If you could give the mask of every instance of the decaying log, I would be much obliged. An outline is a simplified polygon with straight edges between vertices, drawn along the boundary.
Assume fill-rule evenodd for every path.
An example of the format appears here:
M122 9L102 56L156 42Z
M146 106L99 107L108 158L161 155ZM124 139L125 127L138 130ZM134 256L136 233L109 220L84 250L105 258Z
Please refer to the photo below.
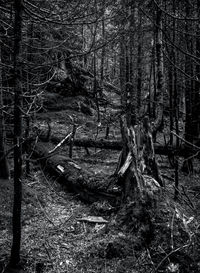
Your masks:
M113 140L101 139L95 140L95 139L83 137L84 138L79 138L75 139L73 145L79 147L89 148L93 148L108 149L121 151L123 147L122 141ZM188 147L184 145L181 145L178 149L174 146L168 145L169 146L164 145L154 144L154 150L156 154L167 156L174 156L176 155L184 157L191 156L191 153L196 154L200 149L195 148L195 146L193 147ZM63 138L56 135L52 134L50 141L51 141L55 144L57 144L62 141ZM44 133L42 132L40 139L44 142L46 141L44 136L43 138L42 136L44 135L45 136L45 130ZM69 142L65 142L66 145L69 145Z
M39 160L44 169L57 178L61 183L65 185L67 189L76 193L77 193L82 200L90 203L95 202L101 200L105 200L109 201L113 206L118 202L120 194L120 190L116 188L111 188L106 180L104 182L101 177L94 177L94 175L83 169L73 160L66 156L49 154L49 152L44 143L38 142L34 147L32 154L33 157Z
M103 139L99 139L97 140L88 138L84 138L78 139L77 137L74 142L74 146L81 147L95 148L106 149L116 150L120 151L122 148L122 142L116 141L112 141Z

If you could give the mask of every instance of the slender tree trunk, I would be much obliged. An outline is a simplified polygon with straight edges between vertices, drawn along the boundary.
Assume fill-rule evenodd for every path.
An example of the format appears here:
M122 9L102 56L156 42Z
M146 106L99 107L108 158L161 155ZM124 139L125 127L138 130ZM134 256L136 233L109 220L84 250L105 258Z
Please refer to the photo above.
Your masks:
M93 72L94 70L94 84L93 88L95 101L96 101L97 113L97 121L99 124L100 120L100 116L99 101L99 92L98 87L97 76L97 72L96 57L96 52L94 52L94 62L93 60L94 67Z
M30 147L29 142L26 148L26 176L29 176L31 171L30 164L29 155L30 157ZM26 118L26 123L25 136L26 141L30 136L30 118L28 115Z
M34 26L33 22L29 25L28 23L27 26L27 39L28 43L27 48L27 54L26 59L28 63L31 63L32 61L32 56L33 50L31 46L33 41L33 30ZM30 159L29 161L29 159L31 150L30 145L28 142L25 148L26 152L26 176L29 176L31 171ZM28 139L30 135L31 119L29 111L29 106L28 106L26 119L25 120L26 124L25 131L25 140L27 140ZM26 84L27 92L31 95L32 95L32 91L30 86L31 78L31 72L29 68L27 71L27 80Z
M104 79L104 64L106 52L106 47L104 46L102 47L101 56L101 61L100 76L101 81L105 80ZM104 18L105 6L105 0L103 0L102 5L102 14L103 12L102 17L102 38L104 44L105 42L105 22Z
M0 178L5 179L9 179L9 169L7 159L5 152L5 133L4 118L4 114L3 109L4 105L3 100L3 92L2 79L3 81L2 74L2 68L0 65ZM1 44L0 46L0 64L1 62Z
M138 34L138 44L137 61L137 111L138 113L136 114L139 114L141 105L141 101L142 87L142 31L141 33L142 27L142 16L139 12L139 17Z
M194 85L194 92L193 101L194 105L193 110L193 118L194 122L193 127L194 127L193 132L195 136L195 144L199 146L200 146L199 135L200 137L200 96L199 92L200 88L200 63L198 62L194 65L195 67L195 73L196 75ZM196 32L196 37L194 45L195 46L194 51L197 57L200 58L200 39L199 35L200 31L200 19L199 19L198 23L197 21L195 32ZM197 12L196 13L196 17L200 18L200 0L197 0L196 4L196 8Z
M14 92L15 96L14 101L14 194L13 217L13 241L11 253L11 257L10 262L12 266L16 266L20 261L20 255L21 233L21 212L22 190L22 184L21 180L22 174L22 115L21 111L22 103L22 91L20 83L20 58L19 60L21 43L22 29L22 0L15 0L14 3L15 12L14 31L14 55L13 59L14 67L13 79L14 83Z
M139 10L138 12L138 7L136 7L134 3L132 3L130 9L130 14L129 12L130 17L129 30L129 42L130 58L129 56L130 64L129 72L130 78L130 83L126 83L127 95L127 122L128 126L132 125L133 126L137 124L138 122L138 94L136 86L136 84L134 84L135 79L134 66L134 46L136 45L135 40L136 36L135 35L136 21L141 19L138 19L139 14L138 16ZM138 31L140 32L140 28Z
M153 110L152 103L153 105L152 98L152 92L153 94L152 89L152 80L153 64L153 56L152 58L150 68L149 82L149 86L148 88L149 92L148 107L148 115L151 120L152 116L152 108Z
M193 140L193 137L191 133L192 115L192 80L187 78L186 80L185 89L185 96L186 110L186 114L185 133L185 139L190 142L194 141ZM186 74L191 76L192 78L192 61L190 56L186 55L185 64L185 70ZM187 34L186 35L185 39L186 41L186 48L188 53L191 53L192 45L192 37ZM190 8L190 4L186 4L186 16L190 16L191 14ZM185 29L186 33L190 32L190 25L189 27L190 22L187 21L186 23L186 27Z
M162 11L158 8L157 7L156 16L156 50L157 70L157 111L155 123L154 122L153 135L154 139L155 139L157 131L159 130L162 125L163 119L163 107L164 87L164 69L163 54L162 27ZM161 4L162 6L162 2L161 0Z
M154 39L153 54L153 97L152 95L153 99L153 106L152 113L154 120L156 116L156 96L157 92L156 77L156 53L155 42L156 44L155 33L154 35Z
M96 101L97 113L97 122L99 125L100 120L100 116L99 101L99 91L97 78L98 74L97 65L97 60L96 51L94 51L93 69L94 77L94 84L93 88L95 100ZM96 39L98 23L97 22L95 26L94 24L94 46L96 42ZM96 20L98 15L97 6L97 1L95 0L94 3L95 4L96 18ZM98 136L98 125L97 127L97 131L96 136Z
M179 101L177 89L177 71L176 67L177 59L175 50L173 47L172 54L172 59L174 66L173 64L172 71L172 80L173 78L172 85L173 88L172 93L174 98L173 103L173 112L175 125L176 137L176 148L178 151L179 147L179 122ZM175 186L174 199L176 200L178 196L179 178L179 159L178 155L176 156L175 157L174 165L175 169ZM177 20L173 19L173 41L174 45L176 41L176 21ZM173 9L174 15L176 12L176 7L175 0L173 0ZM172 139L172 145L173 143L173 137Z
M169 109L170 125L170 145L173 145L173 132L172 134L174 123L174 103L173 105L174 97L174 91L173 86L174 80L173 69L172 65L169 65L168 82L169 80ZM172 50L173 52L173 49Z
M123 114L125 113L126 103L125 86L126 79L125 78L125 50L124 39L124 35L125 34L121 33L120 38L120 69L120 81L121 97L122 113Z
M196 116L194 116L194 112L193 108L195 108L196 102L197 101L194 101L193 97L195 93L194 86L194 82L193 78L194 74L194 65L193 61L189 55L185 55L185 73L190 76L185 80L185 103L186 111L185 132L185 137L186 141L193 143L196 131L196 129L194 125L194 121L196 120ZM193 23L187 20L185 23L185 31L186 49L189 54L193 54L193 46L194 40L192 36L187 33L192 33L194 29L193 27ZM189 172L193 172L193 161L191 158L189 159L186 158L183 165L182 170L188 173ZM188 17L192 16L192 12L190 3L186 2L186 17Z
M127 102L126 83L126 50L125 39L125 35L124 31L122 27L123 23L121 23L120 28L121 28L120 35L120 57L119 61L120 65L120 79L121 99L121 103L122 109L121 116L125 115L125 114L127 110ZM122 119L120 119L121 137L122 135L123 148L120 156L119 161L117 168L115 172L117 174L119 170L124 163L126 159L128 150L126 140L126 136L125 138L123 127L123 123ZM123 0L121 0L121 9L125 10L125 4Z

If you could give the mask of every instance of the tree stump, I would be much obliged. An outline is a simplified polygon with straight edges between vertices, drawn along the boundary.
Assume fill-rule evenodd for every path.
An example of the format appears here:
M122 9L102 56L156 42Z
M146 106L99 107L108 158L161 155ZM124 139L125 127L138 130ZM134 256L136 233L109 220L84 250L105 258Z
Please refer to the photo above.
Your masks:
M118 164L117 181L122 188L121 204L122 204L117 216L117 221L119 225L125 225L129 231L133 231L136 237L136 245L141 248L149 245L154 236L154 220L156 213L161 190L160 189L163 184L156 161L149 120L145 118L142 125L134 126L130 125L129 128L126 121L126 118L123 118L123 130L124 150ZM126 159L122 158L126 155Z
M134 128L131 124L128 128L127 124L126 119L124 116L122 119L123 126L122 127L123 149L122 153L120 157L118 166L117 170L118 180L119 185L121 185L123 194L122 198L122 202L137 200L139 196L143 197L147 195L151 196L160 189L160 186L163 186L163 182L156 161L152 137L150 129L150 124L148 118L144 118L143 125L134 126Z

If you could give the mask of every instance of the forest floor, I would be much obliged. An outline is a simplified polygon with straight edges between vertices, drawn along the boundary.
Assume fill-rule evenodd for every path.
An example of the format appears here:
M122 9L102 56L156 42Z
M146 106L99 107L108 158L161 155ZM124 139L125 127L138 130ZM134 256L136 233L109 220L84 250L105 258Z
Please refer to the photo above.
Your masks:
M97 202L89 205L80 201L77 195L67 192L64 185L57 183L57 179L49 176L37 163L33 163L31 176L23 179L22 230L22 258L25 272L35 273L75 272L136 273L155 272L200 273L200 192L199 177L200 171L199 162L195 163L195 174L186 175L179 171L180 189L177 202L173 201L174 189L174 169L169 165L168 158L159 156L158 160L162 174L166 177L165 181L166 187L161 197L152 220L154 230L152 240L147 244L141 241L131 225L122 225L118 220L116 213L110 205L105 202ZM94 116L87 116L72 109L73 101L68 101L70 108L60 110L56 109L39 114L37 118L38 124L42 128L47 126L46 121L50 116L52 130L63 137L72 130L72 116L76 116L78 125L82 126L77 133L78 137L96 137L97 131L99 139L105 136L106 121L102 121L102 127L98 129ZM12 210L13 184L12 179L8 181L0 180L0 273L8 262L10 253L12 238ZM95 176L105 178L112 174L115 170L119 155L119 151L104 150L89 148L89 154L82 148L73 148L73 159ZM120 139L120 134L117 122L113 121L110 130L110 138ZM58 152L67 155L69 151L67 146L63 146ZM98 223L94 217L101 217L106 223ZM50 149L56 145L48 144ZM94 222L88 221L93 218Z

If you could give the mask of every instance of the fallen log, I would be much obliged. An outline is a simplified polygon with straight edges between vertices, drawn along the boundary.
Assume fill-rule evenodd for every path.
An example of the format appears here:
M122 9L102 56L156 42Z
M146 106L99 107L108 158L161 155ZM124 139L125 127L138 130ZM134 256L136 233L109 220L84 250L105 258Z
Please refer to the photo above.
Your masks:
M95 140L91 138L77 138L76 140L75 138L73 145L78 147L93 148L116 150L121 151L123 146L122 141L101 139ZM200 151L200 148L198 149L194 147L190 147L183 145L178 148L178 149L174 146L169 145L169 146L164 145L154 144L154 149L156 154L168 156L175 156L175 155L183 157L191 156L191 154L195 154ZM51 135L50 139L54 144L58 144L62 139L62 137L59 137L55 135ZM45 138L41 137L39 138L43 141L45 141ZM65 144L69 145L68 141ZM43 134L41 135L46 135L44 134Z
M79 195L80 199L84 201L89 203L105 200L109 202L110 204L115 205L118 201L121 194L119 188L115 187L116 188L110 187L108 180L102 180L102 177L98 177L87 171L82 169L75 161L65 156L59 155L54 155L50 154L44 143L40 142L35 145L32 153L32 157L38 159L44 170L55 176L68 190L74 192Z
M122 148L122 142L116 141L111 141L103 139L96 140L88 138L83 138L81 139L75 139L74 144L74 146L80 147L95 148L108 149L115 150L119 150L119 152Z
M123 146L122 142L120 141L112 141L103 139L97 140L90 139L86 138L81 138L83 139L76 139L74 142L74 146L81 147L93 148L108 149L121 151ZM160 155L169 156L173 156L178 155L176 156L184 157L191 156L191 154L195 154L199 151L198 150L194 148L190 148L185 146L184 145L179 147L179 149L178 149L174 146L165 146L157 144L154 144L154 149L156 154ZM54 139L51 140L55 140L55 137Z
M81 147L93 148L108 149L121 151L123 146L122 142L120 141L113 141L102 139L97 140L86 138L82 138L80 139L76 139L74 142L74 146ZM173 147L169 147L167 148L163 146L155 144L154 146L156 154L166 155L170 155L174 154L174 150L175 151ZM52 141L58 141L58 139L54 138L52 138Z

